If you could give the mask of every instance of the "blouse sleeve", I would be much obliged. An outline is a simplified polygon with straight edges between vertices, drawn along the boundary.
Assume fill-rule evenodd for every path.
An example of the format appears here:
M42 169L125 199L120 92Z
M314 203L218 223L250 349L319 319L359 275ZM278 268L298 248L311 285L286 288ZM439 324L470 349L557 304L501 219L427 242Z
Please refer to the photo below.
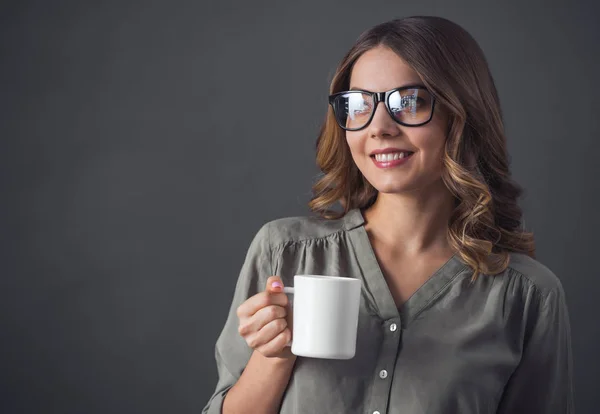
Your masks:
M248 298L263 290L267 280L272 271L271 249L269 243L269 236L268 223L258 231L250 245L243 265L236 284L234 295L225 324L217 340L215 347L215 357L218 375L218 380L215 390L203 410L202 414L221 414L221 407L226 394L239 378L250 358L252 352L238 332L238 318L236 314L237 307Z
M562 287L560 285L545 295L538 297L539 301L530 321L531 325L522 353L522 359L506 386L499 407L498 414L526 413L531 414L570 414L574 413L572 382L572 358L569 316Z

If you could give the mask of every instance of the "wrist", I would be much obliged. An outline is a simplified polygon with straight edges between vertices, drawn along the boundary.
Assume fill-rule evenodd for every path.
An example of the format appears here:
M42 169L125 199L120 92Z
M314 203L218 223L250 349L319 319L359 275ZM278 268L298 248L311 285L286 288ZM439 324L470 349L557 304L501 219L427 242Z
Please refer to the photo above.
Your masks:
M286 356L274 357L268 358L273 365L276 366L292 366L294 365L297 358L298 357L290 353L291 354L290 356Z
M288 347L288 350L284 352L281 356L266 357L257 351L257 353L261 356L265 363L272 367L276 369L286 368L292 367L295 363L297 356L291 353L291 351Z

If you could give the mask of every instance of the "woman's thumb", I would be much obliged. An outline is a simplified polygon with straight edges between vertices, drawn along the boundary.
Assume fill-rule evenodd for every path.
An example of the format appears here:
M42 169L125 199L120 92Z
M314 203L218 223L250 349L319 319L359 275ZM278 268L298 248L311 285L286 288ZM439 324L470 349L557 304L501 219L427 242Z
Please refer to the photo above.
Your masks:
M280 277L278 276L272 276L268 278L266 285L266 291L274 293L278 293L283 292L283 288L284 286L282 281Z

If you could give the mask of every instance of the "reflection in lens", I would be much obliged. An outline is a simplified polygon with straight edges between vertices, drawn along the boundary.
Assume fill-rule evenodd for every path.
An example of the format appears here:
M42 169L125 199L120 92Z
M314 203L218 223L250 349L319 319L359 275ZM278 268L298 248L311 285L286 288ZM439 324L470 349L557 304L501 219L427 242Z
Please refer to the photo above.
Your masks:
M362 95L357 93L353 93L348 95L346 104L347 106L347 113L351 120L354 121L356 120L357 114L363 113L366 108L365 100L363 99Z
M359 92L348 92L348 93L341 95L336 98L336 115L340 124L350 129L360 128L366 124L370 118L373 105L370 95Z
M425 122L430 118L432 106L432 98L427 90L420 88L414 88L395 92L390 95L389 102L390 109L396 119L406 124L419 124Z

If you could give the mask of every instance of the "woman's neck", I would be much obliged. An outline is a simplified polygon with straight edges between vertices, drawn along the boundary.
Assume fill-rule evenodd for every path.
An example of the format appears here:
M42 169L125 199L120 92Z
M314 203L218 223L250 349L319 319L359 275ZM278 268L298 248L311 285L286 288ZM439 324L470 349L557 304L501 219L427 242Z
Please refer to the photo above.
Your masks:
M387 247L402 255L416 255L428 252L448 252L450 248L447 238L448 223L454 207L455 199L440 178L440 180L424 190L399 194L389 194L379 193L376 202L364 212L366 223L366 228L372 238L376 239L379 244L383 243Z

